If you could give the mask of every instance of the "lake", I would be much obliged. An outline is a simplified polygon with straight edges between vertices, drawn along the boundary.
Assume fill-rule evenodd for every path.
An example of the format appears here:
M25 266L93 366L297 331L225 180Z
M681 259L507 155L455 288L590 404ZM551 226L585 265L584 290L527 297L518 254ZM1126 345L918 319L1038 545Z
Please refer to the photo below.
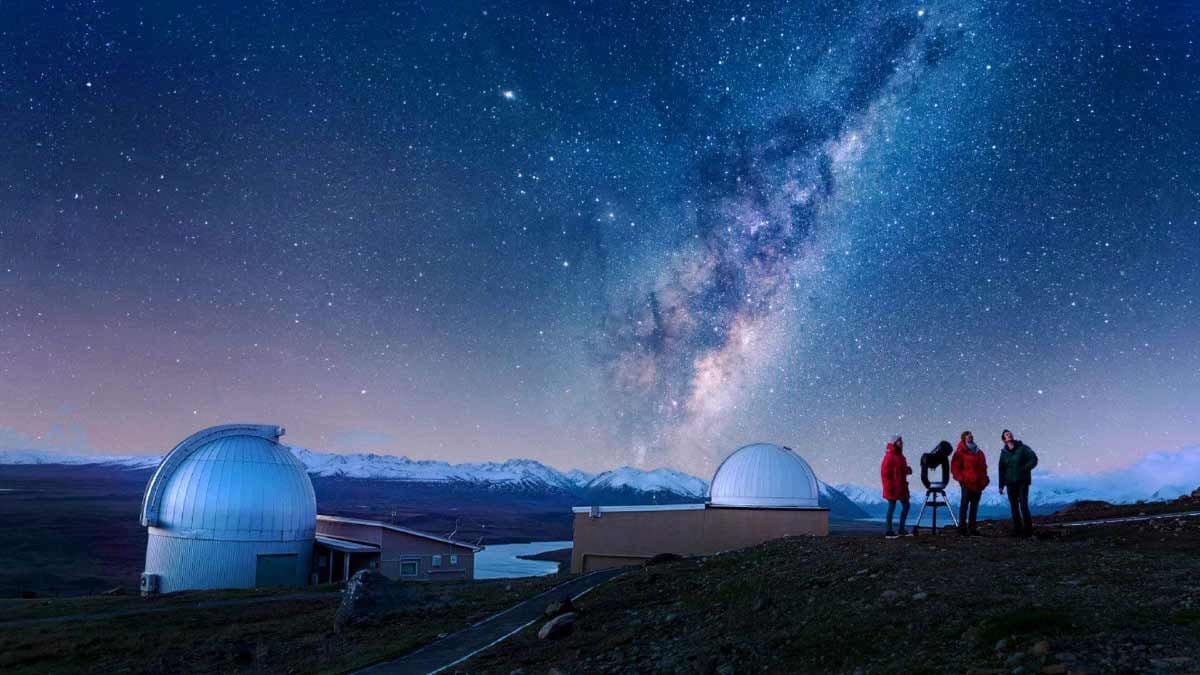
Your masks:
M546 541L512 544L499 544L487 545L485 549L475 555L475 579L513 578L551 575L558 572L558 563L553 561L527 560L517 557L523 555L530 555L572 547L572 541Z

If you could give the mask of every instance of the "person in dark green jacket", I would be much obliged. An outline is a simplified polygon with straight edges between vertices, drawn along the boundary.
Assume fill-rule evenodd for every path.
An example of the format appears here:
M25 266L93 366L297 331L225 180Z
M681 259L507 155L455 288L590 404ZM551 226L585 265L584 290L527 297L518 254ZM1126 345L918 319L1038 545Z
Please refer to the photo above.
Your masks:
M1006 429L1002 433L1003 446L999 461L999 491L1003 495L1007 487L1011 511L1013 536L1027 537L1032 536L1032 523L1028 500L1031 481L1031 474L1038 462L1037 456L1031 448L1015 438L1012 432Z

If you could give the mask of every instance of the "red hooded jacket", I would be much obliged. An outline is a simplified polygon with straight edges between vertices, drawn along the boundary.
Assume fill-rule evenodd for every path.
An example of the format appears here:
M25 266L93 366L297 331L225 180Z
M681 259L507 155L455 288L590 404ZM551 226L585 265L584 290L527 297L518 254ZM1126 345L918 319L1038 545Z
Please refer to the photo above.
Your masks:
M901 449L896 447L894 443L889 443L881 465L881 476L883 499L888 500L909 500L909 491L907 477L912 472Z
M982 492L990 482L987 472L986 459L983 450L971 451L966 447L965 441L960 440L951 462L951 472L954 479L960 483L962 487L973 492Z

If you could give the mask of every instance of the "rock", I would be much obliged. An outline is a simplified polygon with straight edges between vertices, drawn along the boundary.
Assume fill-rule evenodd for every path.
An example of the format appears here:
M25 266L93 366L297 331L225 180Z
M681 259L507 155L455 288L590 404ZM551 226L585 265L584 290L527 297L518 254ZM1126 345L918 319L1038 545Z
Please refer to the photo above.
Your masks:
M577 610L573 604L570 597L566 597L559 601L554 601L548 604L544 611L544 615L548 617L553 617L567 613L577 613Z
M511 671L510 671L509 675L525 675L526 671L522 668L518 668Z
M885 601L890 602L896 600L898 596L898 592L891 590L885 590L881 595L881 599Z
M1031 654L1036 657L1044 657L1048 655L1051 649L1048 641L1043 640L1034 644L1030 651Z
M557 639L567 636L573 632L577 615L573 612L560 615L545 623L538 632L539 639Z
M652 557L645 562L645 566L652 566L677 561L682 559L682 556L672 553L660 553Z
M928 599L929 595L927 592L920 592L913 594L912 599L915 601L922 601Z
M1039 671L1044 675L1065 675L1067 671L1066 664L1058 663L1045 666Z
M719 666L716 671L718 675L732 675L735 673L735 669L733 665L726 663Z
M1025 658L1025 653L1021 652L1016 652L1007 657L1005 661L1006 666L1013 667L1021 665Z
M1024 666L1017 666L1010 671L1012 675L1025 675L1029 673L1029 669Z
M348 626L369 623L389 614L399 611L407 606L411 593L376 570L364 569L354 574L343 590L341 603L335 615L334 626L335 633L340 633Z
M752 603L752 611L758 612L767 608L770 604L770 599L764 595L758 595Z
M1008 648L1009 644L1008 639L1000 639L996 644L994 649L998 652L1003 652Z

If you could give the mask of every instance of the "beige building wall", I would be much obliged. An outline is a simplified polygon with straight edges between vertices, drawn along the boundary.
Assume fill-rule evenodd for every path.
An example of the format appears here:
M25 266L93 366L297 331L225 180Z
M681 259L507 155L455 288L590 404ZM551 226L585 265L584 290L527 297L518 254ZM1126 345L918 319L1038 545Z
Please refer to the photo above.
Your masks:
M684 556L709 554L751 546L776 538L801 535L824 536L828 534L828 509L736 508L707 506L703 508L665 509L652 507L642 510L600 510L598 518L585 511L575 513L572 572L577 573L617 566L639 564L658 554L669 553Z

